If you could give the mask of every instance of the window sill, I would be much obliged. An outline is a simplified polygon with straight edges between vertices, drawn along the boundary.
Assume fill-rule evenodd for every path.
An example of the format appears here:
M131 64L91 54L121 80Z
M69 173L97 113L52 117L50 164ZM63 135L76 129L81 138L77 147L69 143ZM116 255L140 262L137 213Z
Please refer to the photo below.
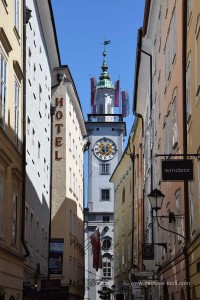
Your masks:
M4 6L7 13L8 15L8 4L6 0L2 0L2 2Z

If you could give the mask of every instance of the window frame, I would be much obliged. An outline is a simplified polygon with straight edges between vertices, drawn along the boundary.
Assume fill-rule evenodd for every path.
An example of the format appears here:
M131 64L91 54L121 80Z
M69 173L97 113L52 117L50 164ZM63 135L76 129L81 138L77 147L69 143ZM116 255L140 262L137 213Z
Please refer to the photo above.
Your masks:
M109 188L107 189L101 189L100 194L100 200L103 201L110 201L110 189Z
M19 36L20 30L20 1L18 0L14 0L14 27L16 30Z
M108 163L100 163L99 166L99 174L102 175L110 175L110 164Z
M105 278L111 278L112 276L112 268L111 261L107 258L103 258L102 267L102 274L103 272L102 277Z
M1 46L0 49L0 96L1 94L0 101L0 126L5 130L6 119L7 103L7 60L3 52Z
M12 234L11 239L12 245L17 245L18 231L18 206L19 198L17 193L15 192L13 193L12 206Z
M19 82L15 76L14 96L14 142L16 146L17 147L18 147L19 141L19 120L20 102L20 86Z

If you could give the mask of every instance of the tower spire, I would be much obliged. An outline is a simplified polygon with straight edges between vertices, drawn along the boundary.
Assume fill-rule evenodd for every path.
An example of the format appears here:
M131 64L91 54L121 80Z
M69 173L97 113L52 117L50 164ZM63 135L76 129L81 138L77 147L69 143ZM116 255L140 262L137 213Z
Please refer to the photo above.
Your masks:
M106 55L105 46L109 44L110 44L111 41L109 40L105 41L104 40L103 46L104 44L104 49L103 54L102 52L104 58L103 59L103 63L101 67L102 71L102 72L99 77L99 80L97 85L97 89L102 88L107 88L112 89L114 88L111 80L110 77L109 73L107 72L108 68L106 60Z

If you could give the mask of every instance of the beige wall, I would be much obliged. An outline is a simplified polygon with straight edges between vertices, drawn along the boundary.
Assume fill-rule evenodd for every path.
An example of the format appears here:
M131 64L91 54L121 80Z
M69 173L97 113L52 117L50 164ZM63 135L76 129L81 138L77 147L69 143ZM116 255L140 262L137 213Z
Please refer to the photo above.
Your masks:
M53 121L53 171L52 194L52 225L51 238L64 238L63 272L62 276L56 275L51 275L51 278L61 278L63 286L69 286L69 292L77 297L82 297L84 292L83 288L84 268L83 243L83 158L85 143L84 138L86 131L80 104L69 74L69 70L64 68L58 68L54 71L54 75L58 73L65 74L67 80L63 82L52 90L52 105L56 107L56 112ZM57 80L55 75L53 80Z
M143 222L142 205L143 200L141 194L142 166L141 162L142 156L141 148L142 136L142 123L141 119L135 119L132 131L129 137L128 145L124 151L122 158L111 177L111 180L114 184L115 194L114 225L114 248L115 266L114 279L118 292L124 286L126 289L125 296L128 300L132 293L129 285L127 285L129 279L131 279L131 268L134 264L139 266L142 263L141 258L141 253L142 233L141 231Z
M15 299L22 299L23 277L23 252L21 244L21 231L22 175L22 132L23 100L22 96L23 88L23 53L22 49L23 41L23 2L19 1L20 5L19 26L17 31L14 25L14 5L13 1L0 1L0 9L1 13L0 24L0 52L7 64L6 102L5 109L5 124L1 122L0 131L0 184L1 186L0 213L0 287L6 291L5 298L6 300L13 295ZM19 123L17 139L14 139L15 126L14 103L15 80L17 81L20 89L19 96Z
M200 107L199 103L200 99L199 89L200 83L200 79L199 75L200 65L198 46L200 43L200 2L197 0L189 1L188 2L188 11L187 26L188 30L187 35L187 118L188 140L188 153L200 153L200 138L199 134L200 122ZM196 264L199 262L200 254L200 240L199 236L200 232L200 220L199 216L200 210L200 164L198 159L194 157L194 181L189 183L189 192L190 214L190 229L191 245L189 249L190 276L193 299L197 299L194 297L195 291L197 297L200 297L200 292L199 275Z

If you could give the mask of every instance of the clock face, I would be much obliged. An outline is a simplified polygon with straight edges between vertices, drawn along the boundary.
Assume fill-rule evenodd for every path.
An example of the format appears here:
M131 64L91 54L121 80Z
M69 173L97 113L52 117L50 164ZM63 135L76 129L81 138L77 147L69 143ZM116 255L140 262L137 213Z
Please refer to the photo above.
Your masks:
M110 160L115 156L116 152L116 144L110 139L103 137L105 138L103 138L99 140L94 144L93 151L94 155L99 159L106 161L106 160Z

